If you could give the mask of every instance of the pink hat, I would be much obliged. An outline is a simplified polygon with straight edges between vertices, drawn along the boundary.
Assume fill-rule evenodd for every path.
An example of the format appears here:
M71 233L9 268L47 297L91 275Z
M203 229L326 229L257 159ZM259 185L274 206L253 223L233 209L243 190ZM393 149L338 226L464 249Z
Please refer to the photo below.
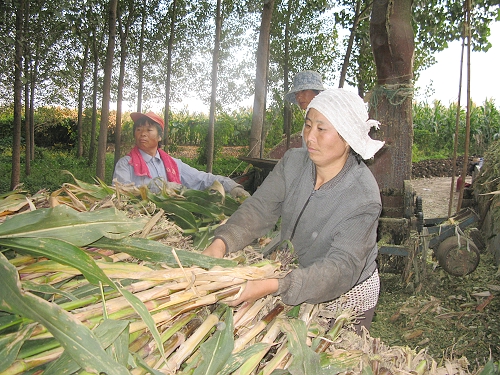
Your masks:
M164 129L164 122L162 118L150 110L148 113L132 112L130 115L131 119L135 122L134 123L141 119L141 118L146 117L153 121L153 122L157 123L162 127L160 128Z

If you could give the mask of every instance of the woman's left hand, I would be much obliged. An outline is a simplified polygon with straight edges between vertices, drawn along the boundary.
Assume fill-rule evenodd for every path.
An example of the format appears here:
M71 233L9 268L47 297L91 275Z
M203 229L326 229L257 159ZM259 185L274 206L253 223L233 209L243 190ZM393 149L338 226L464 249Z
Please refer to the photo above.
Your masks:
M247 302L253 302L260 298L267 296L269 294L275 293L278 289L279 285L278 279L265 279L263 280L253 280L247 281L242 292L237 299L227 302L226 303L230 306L237 306L242 303Z

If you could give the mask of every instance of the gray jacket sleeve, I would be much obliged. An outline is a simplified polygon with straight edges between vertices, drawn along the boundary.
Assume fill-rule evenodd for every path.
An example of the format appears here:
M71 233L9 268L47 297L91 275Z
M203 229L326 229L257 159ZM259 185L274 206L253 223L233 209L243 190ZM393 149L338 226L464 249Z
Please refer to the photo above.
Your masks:
M255 192L248 198L243 203L231 216L225 224L217 228L215 232L215 237L221 239L225 242L228 253L242 249L254 240L264 235L275 226L281 214L281 210L285 189L283 174L282 161L280 161Z

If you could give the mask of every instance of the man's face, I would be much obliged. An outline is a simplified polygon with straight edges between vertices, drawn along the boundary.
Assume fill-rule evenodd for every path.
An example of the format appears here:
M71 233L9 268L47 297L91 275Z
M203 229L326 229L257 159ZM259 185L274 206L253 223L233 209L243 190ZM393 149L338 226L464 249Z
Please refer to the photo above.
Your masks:
M306 90L299 91L295 93L295 98L299 106L302 110L305 110L311 101L317 94L317 92L313 90L308 89Z
M149 122L145 122L144 124L137 126L134 132L135 143L139 149L151 155L155 155L158 147L158 142L161 141L161 136L158 132L158 127L154 124Z

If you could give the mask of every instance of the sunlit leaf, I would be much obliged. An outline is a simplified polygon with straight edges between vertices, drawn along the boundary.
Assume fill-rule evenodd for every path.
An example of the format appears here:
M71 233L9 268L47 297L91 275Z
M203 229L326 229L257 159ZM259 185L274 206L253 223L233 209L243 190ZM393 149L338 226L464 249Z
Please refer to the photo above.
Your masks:
M156 262L165 263L172 267L178 267L178 263L172 253L173 248L156 241L135 237L129 237L118 240L113 240L106 238L102 238L92 244L92 246L126 253L138 259ZM191 251L176 249L175 251L183 266L189 267L194 266L198 266L207 269L209 269L217 265L224 267L235 267L237 262L227 259L218 259Z
M219 323L218 326L223 325L223 328L218 328L211 338L201 345L200 350L203 358L201 362L195 370L193 375L217 375L231 355L231 353L234 347L233 318L232 309L228 308L226 314L224 321Z
M104 236L112 238L118 238L125 237L136 231L142 229L146 222L146 218L141 218L129 219L124 213L113 208L98 210L90 212L79 212L70 208L65 205L60 205L53 208L45 209L41 209L9 217L0 226L0 238L31 237L47 237L56 238L73 244L76 246L84 246L95 241Z
M0 272L2 276L2 288L0 288L0 308L5 311L11 312L41 323L59 342L78 364L87 371L99 372L105 372L110 375L129 375L128 370L109 357L89 329L61 308L19 288L20 284L16 268L10 264L4 256L0 254Z

